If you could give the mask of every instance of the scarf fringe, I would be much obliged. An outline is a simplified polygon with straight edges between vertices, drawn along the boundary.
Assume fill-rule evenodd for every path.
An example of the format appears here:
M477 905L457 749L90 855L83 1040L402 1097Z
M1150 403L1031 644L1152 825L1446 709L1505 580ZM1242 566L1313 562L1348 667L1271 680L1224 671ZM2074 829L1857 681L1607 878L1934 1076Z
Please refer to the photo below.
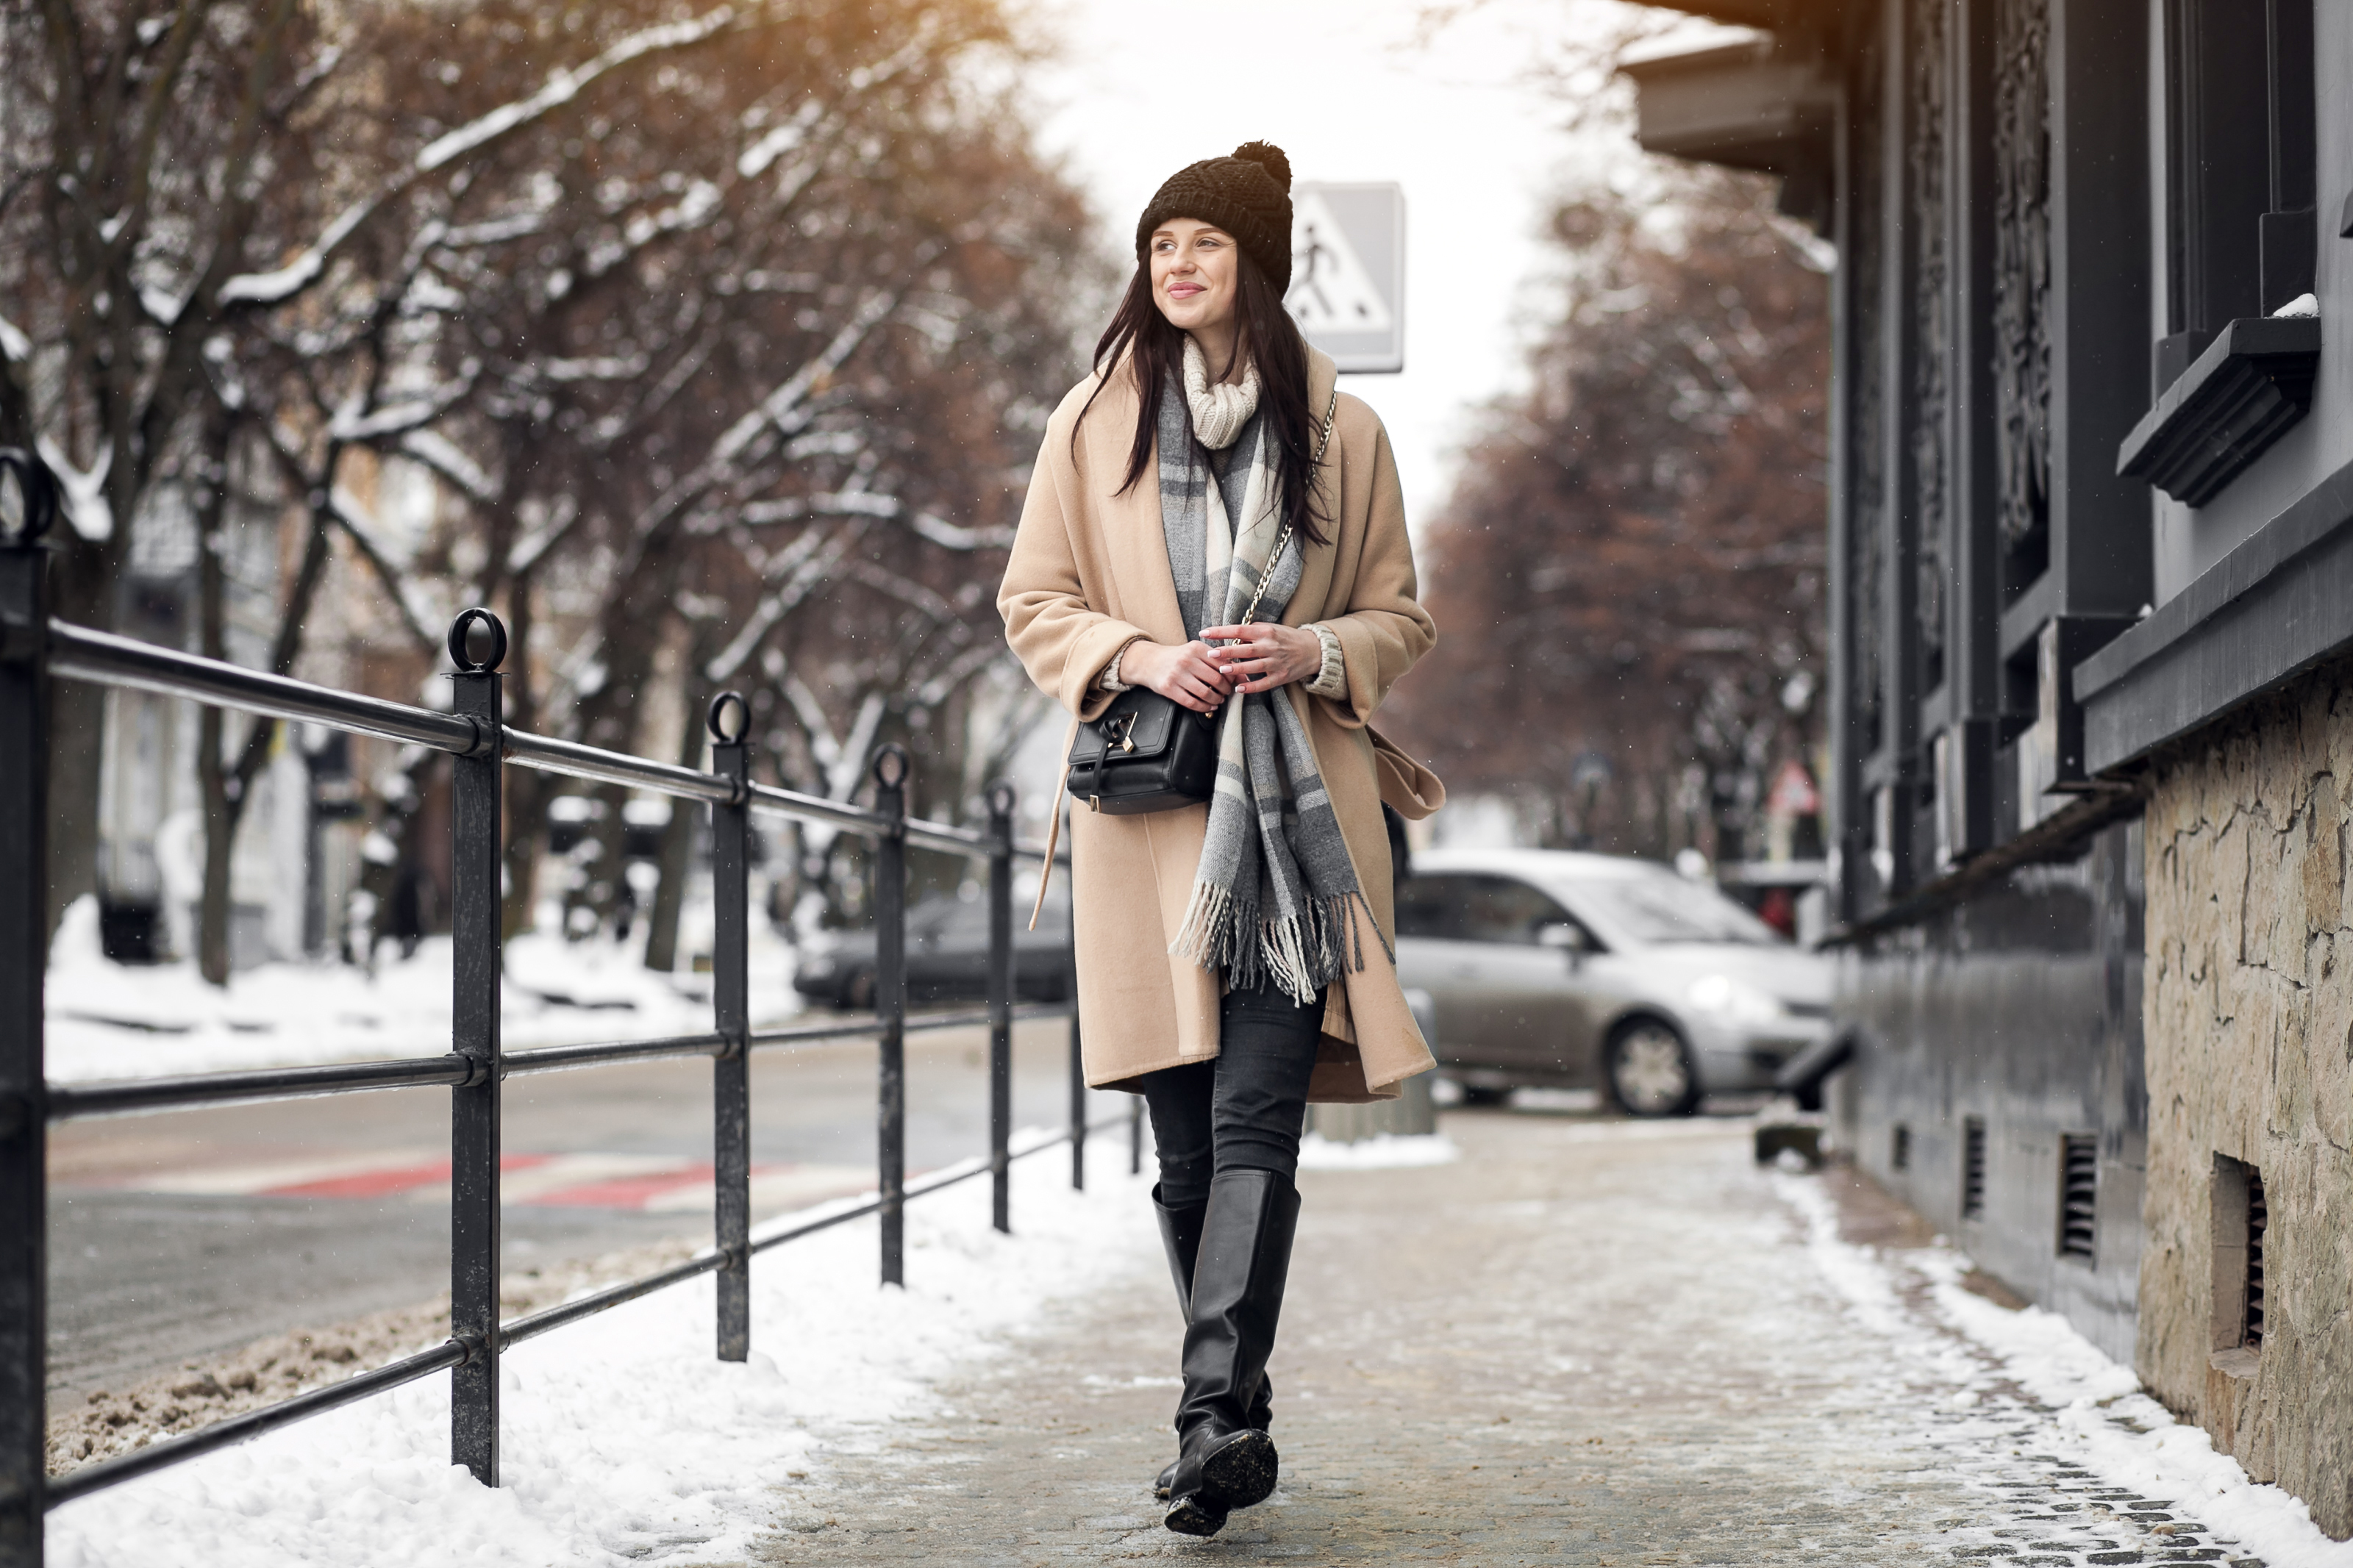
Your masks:
M1366 967L1361 927L1355 916L1359 912L1393 963L1394 952L1360 891L1353 890L1306 902L1301 913L1269 921L1222 887L1198 881L1178 933L1167 951L1208 968L1225 971L1230 986L1242 990L1256 989L1269 981L1302 1005L1313 1002L1315 993L1347 973L1361 973Z

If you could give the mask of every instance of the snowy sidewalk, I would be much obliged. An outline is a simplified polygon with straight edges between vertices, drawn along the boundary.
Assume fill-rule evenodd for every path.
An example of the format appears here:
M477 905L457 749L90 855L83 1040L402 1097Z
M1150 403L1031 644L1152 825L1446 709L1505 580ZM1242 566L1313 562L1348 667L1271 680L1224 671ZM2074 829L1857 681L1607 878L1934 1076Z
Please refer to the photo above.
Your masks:
M1311 1173L1274 1376L1283 1489L1206 1544L1163 1531L1145 1483L1168 1455L1177 1322L1166 1286L1064 1304L1030 1326L1024 1352L935 1385L945 1408L826 1453L788 1491L791 1523L755 1554L765 1563L1021 1564L1156 1557L1276 1558L1317 1563L1879 1564L1992 1561L2037 1565L2214 1562L2286 1568L2353 1563L2353 1550L2325 1542L2282 1493L2245 1489L2198 1436L2163 1423L2125 1374L2043 1313L2011 1313L1958 1288L1962 1263L1944 1248L1915 1248L1884 1262L1838 1237L1832 1190L1849 1183L1756 1171L1743 1125L1624 1124L1458 1112L1446 1124L1466 1158L1440 1168ZM1893 1206L1851 1192L1851 1217L1886 1231Z
M1418 1168L1312 1172L1274 1379L1284 1488L1207 1543L1166 1533L1146 1487L1169 1451L1177 1324L1141 1182L1097 1159L1092 1192L1072 1195L1060 1154L1017 1166L1014 1237L988 1232L985 1182L912 1206L907 1290L876 1288L871 1221L764 1255L754 1269L754 1362L731 1367L712 1360L709 1282L652 1297L518 1349L505 1362L503 1489L486 1490L447 1465L447 1384L438 1378L60 1509L49 1521L50 1561L60 1568L416 1564L1029 1564L1183 1555L1335 1563L1827 1564L2229 1563L2247 1568L2353 1568L2353 1548L2324 1541L2292 1499L2245 1479L2053 1318L2005 1310L1960 1288L1966 1260L1927 1244L1875 1251L1840 1237L1840 1218L1888 1243L1901 1216L1843 1180L1757 1171L1742 1123L1630 1124L1526 1114L1454 1112L1444 1123L1462 1159Z

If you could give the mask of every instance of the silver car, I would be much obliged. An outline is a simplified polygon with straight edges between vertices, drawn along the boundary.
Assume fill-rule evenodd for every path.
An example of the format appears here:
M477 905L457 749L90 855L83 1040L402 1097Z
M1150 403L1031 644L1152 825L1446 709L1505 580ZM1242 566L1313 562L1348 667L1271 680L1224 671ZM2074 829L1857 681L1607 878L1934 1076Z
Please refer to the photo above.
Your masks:
M1707 1092L1768 1089L1781 1063L1829 1035L1830 963L1799 948L1715 888L1648 860L1567 851L1453 849L1417 853L1398 898L1398 966L1403 985L1426 989L1436 1001L1440 1062L1476 1100L1524 1085L1600 1089L1629 1113L1643 1116L1690 1114Z

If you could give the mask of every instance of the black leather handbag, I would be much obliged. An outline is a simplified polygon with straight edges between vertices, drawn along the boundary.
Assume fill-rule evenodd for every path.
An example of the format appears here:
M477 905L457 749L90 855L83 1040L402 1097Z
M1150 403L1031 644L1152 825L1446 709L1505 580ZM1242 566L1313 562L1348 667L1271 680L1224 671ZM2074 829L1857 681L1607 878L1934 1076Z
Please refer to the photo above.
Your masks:
M1092 811L1113 816L1155 813L1206 801L1215 790L1218 757L1217 713L1199 713L1148 689L1136 687L1119 692L1097 720L1079 725L1067 759L1068 793ZM1287 522L1269 554L1267 564L1240 625L1249 626L1293 531ZM1312 469L1319 468L1330 441L1336 413L1336 386L1331 397Z
M1171 809L1206 800L1214 790L1218 757L1217 714L1198 712L1139 686L1118 693L1096 721L1080 725L1069 755L1069 792L1092 810L1109 815L1135 815Z

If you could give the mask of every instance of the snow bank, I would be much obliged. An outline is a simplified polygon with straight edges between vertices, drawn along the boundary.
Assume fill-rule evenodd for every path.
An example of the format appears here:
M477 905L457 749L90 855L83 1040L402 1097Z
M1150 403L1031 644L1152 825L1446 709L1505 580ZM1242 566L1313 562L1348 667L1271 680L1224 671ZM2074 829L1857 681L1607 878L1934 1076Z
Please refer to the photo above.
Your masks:
M503 1487L486 1489L448 1462L446 1374L63 1507L48 1516L48 1555L54 1568L407 1568L421 1563L573 1565L741 1560L788 1507L775 1489L838 1451L872 1447L886 1423L936 1409L929 1384L951 1369L1008 1353L1008 1335L1033 1322L1048 1304L1109 1289L1165 1285L1143 1180L1105 1172L1084 1195L1069 1192L1065 1169L1050 1156L1014 1167L1013 1237L989 1229L987 1184L975 1181L909 1206L906 1289L877 1287L875 1222L859 1221L761 1256L753 1265L753 1359L740 1365L712 1359L713 1287L708 1279L631 1303L513 1350L502 1362Z
M1817 1181L1784 1175L1774 1178L1778 1191L1803 1217L1809 1252L1825 1278L1865 1325L1958 1373L1960 1402L2009 1384L2048 1409L2054 1426L2050 1451L2141 1496L2166 1500L2274 1568L2353 1568L2353 1543L2332 1541L2313 1523L2307 1504L2275 1486L2253 1483L2235 1460L2216 1452L2204 1431L2182 1424L2144 1391L2136 1374L2095 1348L2062 1318L2037 1306L2011 1311L1962 1287L1972 1263L1949 1247L1938 1246L1891 1257L1840 1239L1833 1203ZM1926 1283L1926 1321L1902 1303L1905 1284ZM1974 1366L1955 1363L1955 1337L1973 1352Z
M100 951L96 903L85 899L70 909L55 939L47 980L47 1073L51 1081L86 1081L436 1054L448 1050L452 959L448 937L426 939L406 961L389 943L380 950L376 973L340 963L271 963L234 974L225 989L206 984L191 962L150 966L115 964ZM659 974L643 967L639 944L595 940L576 943L533 933L507 944L503 1022L507 1047L698 1033L712 1028L708 974ZM791 1017L801 1005L790 984L794 954L763 922L754 922L751 944L751 1013L756 1024Z
M1330 1142L1312 1131L1302 1139L1299 1165L1304 1171L1337 1171L1419 1167L1452 1163L1461 1158L1461 1149L1444 1134L1398 1135L1385 1133L1351 1142Z

